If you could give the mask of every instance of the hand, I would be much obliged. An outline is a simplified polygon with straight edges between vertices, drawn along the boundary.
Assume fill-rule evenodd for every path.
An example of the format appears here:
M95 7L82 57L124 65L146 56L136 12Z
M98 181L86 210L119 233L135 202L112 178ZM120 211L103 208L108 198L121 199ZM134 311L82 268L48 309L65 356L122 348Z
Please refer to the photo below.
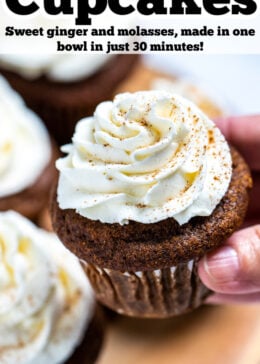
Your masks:
M260 302L260 224L260 204L260 114L259 116L235 117L217 120L216 123L228 140L239 150L246 160L252 171L254 186L251 194L251 198L245 226L251 226L234 233L221 247L205 256L199 263L199 275L204 284L215 292L207 301L209 303L229 303L252 302Z

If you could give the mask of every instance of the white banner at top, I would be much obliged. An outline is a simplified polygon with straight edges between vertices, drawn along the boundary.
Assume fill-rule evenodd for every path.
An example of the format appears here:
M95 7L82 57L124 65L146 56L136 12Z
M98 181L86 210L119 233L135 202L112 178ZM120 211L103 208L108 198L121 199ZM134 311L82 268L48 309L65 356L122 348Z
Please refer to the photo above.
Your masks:
M41 0L1 0L0 9L0 53L28 54L47 53L82 53L105 54L121 53L174 54L260 54L260 17L259 2L251 0L159 0L150 1L144 0Z

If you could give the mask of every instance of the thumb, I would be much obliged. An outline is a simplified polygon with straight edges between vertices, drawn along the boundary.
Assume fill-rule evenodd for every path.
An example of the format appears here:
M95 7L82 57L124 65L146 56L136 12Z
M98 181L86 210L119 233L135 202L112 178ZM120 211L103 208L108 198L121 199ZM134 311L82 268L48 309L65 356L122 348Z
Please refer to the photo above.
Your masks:
M214 251L206 255L199 263L199 274L201 279L205 285L217 293L231 294L246 294L260 292L260 225L255 225L255 226L241 230L233 234L226 242L226 244Z
M237 148L245 158L252 169L260 171L260 115L256 115L254 116L249 116L231 117L223 118L215 120L216 125L219 127L225 136L231 143L237 147Z

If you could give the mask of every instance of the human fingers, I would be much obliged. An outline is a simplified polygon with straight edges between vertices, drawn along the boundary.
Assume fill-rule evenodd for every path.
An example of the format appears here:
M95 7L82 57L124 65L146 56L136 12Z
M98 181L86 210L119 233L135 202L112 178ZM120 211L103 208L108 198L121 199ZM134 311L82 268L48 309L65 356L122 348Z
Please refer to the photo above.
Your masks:
M250 192L250 202L247 215L247 221L250 220L255 220L259 222L260 222L260 173L258 172L254 172L252 173L253 181L253 187L251 191ZM252 222L251 225L253 225Z
M255 115L251 116L247 116L231 117L221 118L214 121L220 129L228 140L239 150L253 170L260 171L260 115Z
M209 296L205 302L205 303L210 304L231 304L252 303L259 303L260 301L260 292L256 292L258 293L244 294L219 294L219 293Z
M206 255L199 263L199 268L198 272L203 283L212 290L218 293L233 295L240 294L248 294L260 292L260 225L257 225L241 230L235 233L227 240L225 244L216 250Z

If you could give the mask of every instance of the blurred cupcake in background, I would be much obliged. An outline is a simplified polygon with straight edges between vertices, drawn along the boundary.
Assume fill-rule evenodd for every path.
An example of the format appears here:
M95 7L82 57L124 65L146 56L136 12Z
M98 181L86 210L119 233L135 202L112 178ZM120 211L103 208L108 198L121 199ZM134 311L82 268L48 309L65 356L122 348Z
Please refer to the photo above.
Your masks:
M222 116L226 115L225 106L218 100L220 99L213 95L204 89L205 88L195 81L179 78L173 79L157 78L152 81L151 88L155 90L162 90L173 93L176 93L188 99L197 105L208 117L213 119Z
M116 55L114 56L102 54L66 54L33 55L0 55L0 71L8 80L14 89L20 93L29 107L35 111L42 119L50 132L60 145L69 141L74 129L76 122L81 118L92 114L97 104L107 99L111 99L114 91L119 84L129 76L136 65L138 60L138 55Z
M100 317L96 315L96 307L92 291L79 262L60 242L54 234L48 233L38 228L25 218L13 211L0 213L0 269L1 273L0 298L0 362L7 364L54 364L63 363L74 364L78 363L93 364L99 352L103 336L103 324Z
M50 132L59 144L63 144L69 142L76 123L80 118L91 115L100 102L112 98L116 88L131 75L138 64L139 56L132 54L107 54L104 46L103 52L91 50L91 42L96 43L107 43L107 36L92 36L91 28L84 26L75 26L75 17L66 15L57 17L49 16L40 11L30 17L15 17L16 28L42 29L43 36L36 37L20 37L15 35L8 37L0 37L0 47L2 51L0 57L0 72L21 95L29 107L40 116ZM95 25L105 30L111 28L111 24L121 26L122 18L111 13L109 17L100 15ZM58 50L57 41L63 44L81 44L85 42L87 51L83 49L76 51ZM0 4L0 22L3 28L9 26L12 19L4 6ZM130 27L136 22L134 14L125 20L124 27ZM120 36L120 42L125 43L132 41L128 35Z
M201 83L196 80L186 78L183 78L176 74L176 76L167 73L158 69L152 68L143 62L133 73L132 78L127 80L117 88L115 95L122 92L133 92L145 90L160 90L178 94L186 98L196 104L209 118L214 119L223 116L227 113L227 109L222 100L213 93L208 91L207 87L202 86Z
M11 209L15 210L29 218L36 219L43 207L47 205L50 187L56 175L54 161L58 154L54 145L50 139L48 133L40 119L30 110L26 106L21 98L8 84L4 78L0 76L0 211Z

